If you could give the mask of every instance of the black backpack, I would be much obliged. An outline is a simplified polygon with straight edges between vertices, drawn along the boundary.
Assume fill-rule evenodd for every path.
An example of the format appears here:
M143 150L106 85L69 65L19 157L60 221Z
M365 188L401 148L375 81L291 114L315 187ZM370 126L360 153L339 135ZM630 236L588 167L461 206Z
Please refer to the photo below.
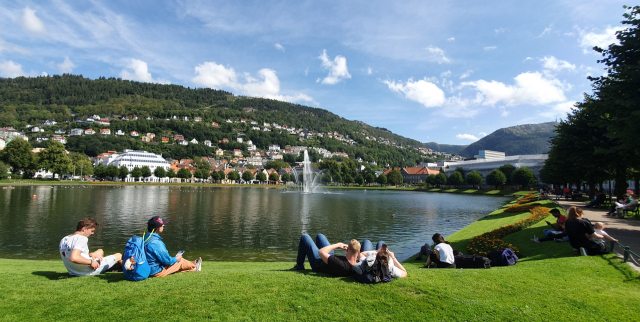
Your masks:
M509 248L505 248L488 253L487 256L491 261L491 266L511 266L517 264L518 258L513 249Z
M371 267L367 267L363 270L362 274L356 274L358 283L367 284L386 283L392 281L391 273L389 269L388 265L384 265L383 263L376 259Z
M454 256L456 268L491 268L491 260L486 257L475 255L462 255L458 256Z

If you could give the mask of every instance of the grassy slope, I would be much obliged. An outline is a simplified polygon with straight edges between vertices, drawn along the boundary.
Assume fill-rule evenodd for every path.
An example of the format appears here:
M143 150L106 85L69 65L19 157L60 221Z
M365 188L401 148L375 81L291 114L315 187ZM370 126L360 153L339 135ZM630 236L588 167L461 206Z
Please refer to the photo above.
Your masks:
M382 319L421 320L639 320L640 280L637 273L611 255L603 257L575 257L568 243L549 243L534 244L529 241L533 234L542 235L542 222L534 226L504 238L519 247L526 256L514 267L498 267L487 270L439 270L418 268L424 263L411 260L404 262L410 277L382 285L361 285L348 278L332 278L310 272L285 272L294 263L254 263L204 262L202 273L188 273L134 283L122 280L120 272L97 277L69 278L60 261L32 261L0 259L0 320L121 320L147 320L151 315L161 320L328 320ZM448 237L454 247L464 251L468 238L525 217L529 214L509 214L498 211Z

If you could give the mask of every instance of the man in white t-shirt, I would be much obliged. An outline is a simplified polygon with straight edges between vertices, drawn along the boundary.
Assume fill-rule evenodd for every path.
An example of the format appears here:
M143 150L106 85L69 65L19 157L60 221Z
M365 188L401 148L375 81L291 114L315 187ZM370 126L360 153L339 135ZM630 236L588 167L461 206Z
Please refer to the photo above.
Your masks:
M121 264L122 258L122 254L118 253L104 257L104 251L100 249L90 253L88 247L88 237L94 234L95 229L100 225L92 218L86 218L79 221L75 233L65 237L60 241L59 248L61 258L70 275L79 276L97 275L107 271L117 264Z

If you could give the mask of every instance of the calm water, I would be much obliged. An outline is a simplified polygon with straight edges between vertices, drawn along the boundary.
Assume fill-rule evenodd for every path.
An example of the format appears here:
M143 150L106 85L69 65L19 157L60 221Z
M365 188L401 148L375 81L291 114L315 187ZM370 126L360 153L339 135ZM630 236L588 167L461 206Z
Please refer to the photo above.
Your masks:
M257 188L159 186L134 187L98 186L59 186L55 187L35 186L0 190L0 258L59 259L58 244L62 237L74 232L77 221L84 217L94 217L102 225L89 240L90 249L102 248L109 252L123 252L127 240L134 234L140 235L150 217L157 215L171 219L162 236L171 254L185 249L185 258L192 259L200 256L206 260L243 261L294 261L300 234L307 233L313 237L318 233L324 233L332 243L347 242L352 238L385 241L400 260L415 254L431 235L438 232L446 236L477 220L508 201L508 197L474 196L414 192L366 191L336 191L330 194L303 195L295 193L281 193L279 189Z

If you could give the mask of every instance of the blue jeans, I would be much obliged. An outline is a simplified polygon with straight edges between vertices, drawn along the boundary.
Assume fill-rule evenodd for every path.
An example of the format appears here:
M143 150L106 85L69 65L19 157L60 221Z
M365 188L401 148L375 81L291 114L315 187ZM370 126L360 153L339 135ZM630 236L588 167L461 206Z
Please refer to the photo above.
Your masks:
M315 244L308 234L303 234L300 239L297 258L296 267L304 268L305 257L307 257L311 267L314 272L317 267L322 261L322 260L319 254L319 249L331 245L327 239L323 234L317 234ZM330 255L334 254L333 250Z
M368 251L372 251L374 250L372 244L370 240L367 239L363 241L361 245L361 252ZM386 244L382 241L379 241L376 245L375 251L381 248L383 244Z

